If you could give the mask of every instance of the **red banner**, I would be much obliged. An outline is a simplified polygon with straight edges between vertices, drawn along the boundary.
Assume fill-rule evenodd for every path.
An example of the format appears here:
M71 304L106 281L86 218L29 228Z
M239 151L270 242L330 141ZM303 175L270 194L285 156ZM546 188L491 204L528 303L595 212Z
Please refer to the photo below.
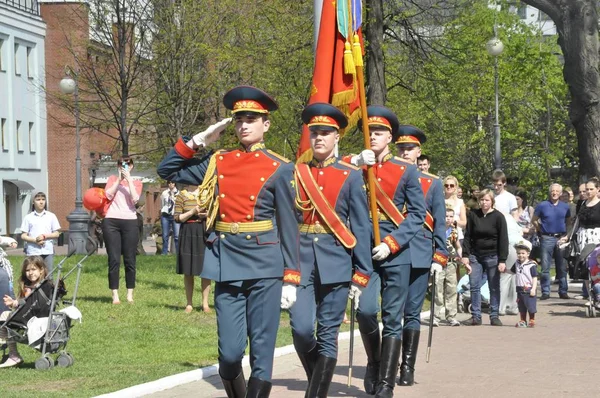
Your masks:
M346 40L337 29L335 3L330 1L323 1L314 68L311 90L308 104L319 102L331 103L343 112L349 119L347 130L353 128L360 117L360 104L356 79L356 74L344 74L344 53ZM312 152L310 148L309 131L307 126L304 124L297 153L297 162L306 161L312 159ZM360 39L361 49L363 49L361 29L357 32ZM339 132L343 134L344 130Z

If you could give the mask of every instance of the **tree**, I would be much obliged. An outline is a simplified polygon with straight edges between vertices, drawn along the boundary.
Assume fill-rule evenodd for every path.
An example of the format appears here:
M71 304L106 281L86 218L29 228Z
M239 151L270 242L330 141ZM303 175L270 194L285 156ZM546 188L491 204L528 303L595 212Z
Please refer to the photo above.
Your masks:
M384 27L383 4L382 0L366 0L366 9L365 38L367 43L366 48L367 104L385 105L387 94L385 75L385 64L383 43L384 33Z
M500 38L505 44L505 51L499 58L500 94L500 123L502 130L503 162L506 174L520 177L520 183L528 187L547 182L553 165L567 163L569 130L565 125L566 117L565 101L566 87L560 78L560 63L556 56L557 46L542 40L536 32L508 10L494 10L481 3L470 3L469 7L448 8L443 18L428 18L419 13L422 22L410 25L410 31L406 33L405 25L389 25L388 30L386 61L389 106L398 112L401 121L419 126L425 130L429 138L423 151L433 157L433 169L443 175L454 174L463 183L488 185L493 168L492 135L494 104L494 60L485 51L485 44L493 35L492 28L497 22ZM429 25L432 20L439 20L441 25ZM412 18L406 11L405 18Z
M595 0L522 0L522 2L537 8L549 16L556 25L558 34L558 41L565 59L563 72L571 97L569 112L570 120L576 131L578 142L579 164L579 174L581 179L586 180L591 177L600 175L600 75L598 70L600 58L600 47L598 35L598 15Z
M127 0L89 0L87 6L81 6L75 14L68 17L75 23L90 27L90 36L75 38L70 36L68 23L63 27L75 65L71 68L77 77L81 101L80 109L81 121L85 129L94 133L102 134L115 140L120 153L125 156L130 153L130 139L135 136L138 145L144 145L144 133L149 127L149 115L153 112L154 94L148 61L151 56L149 31L152 25L152 9L149 1ZM88 49L83 54L79 51L82 45Z
M223 0L219 2L183 0L176 2L156 0L156 29L153 44L154 54L153 63L157 102L155 117L157 135L162 144L157 153L159 157L182 135L191 135L202 130L215 121L230 115L221 102L224 93L236 85L247 84L263 89L275 98L279 105L279 110L271 115L272 126L265 138L269 147L287 156L294 156L301 129L300 113L308 97L312 67L312 37L311 30L312 4L305 2L291 2L283 0ZM225 133L217 145L227 147L236 146L234 135Z

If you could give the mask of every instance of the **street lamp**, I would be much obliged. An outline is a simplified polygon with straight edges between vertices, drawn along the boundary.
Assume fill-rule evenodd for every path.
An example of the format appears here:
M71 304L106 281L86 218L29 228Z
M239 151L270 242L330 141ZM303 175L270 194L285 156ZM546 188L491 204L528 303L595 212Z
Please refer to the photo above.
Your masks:
M501 136L499 121L499 96L498 83L499 79L498 72L498 56L503 52L504 46L502 42L497 37L496 26L494 26L494 37L487 42L486 47L488 54L494 57L495 98L495 120L493 128L494 132L494 142L495 146L494 155L494 163L495 169L501 169L502 165L500 139L500 134Z
M88 234L89 214L84 209L82 205L81 169L80 146L80 129L79 124L80 120L79 109L79 103L77 73L66 67L66 76L60 81L59 85L61 92L68 95L73 94L74 98L75 121L76 141L76 158L75 162L76 172L76 189L75 208L67 217L69 224L69 252L75 248L75 252L79 254L86 254L86 245Z

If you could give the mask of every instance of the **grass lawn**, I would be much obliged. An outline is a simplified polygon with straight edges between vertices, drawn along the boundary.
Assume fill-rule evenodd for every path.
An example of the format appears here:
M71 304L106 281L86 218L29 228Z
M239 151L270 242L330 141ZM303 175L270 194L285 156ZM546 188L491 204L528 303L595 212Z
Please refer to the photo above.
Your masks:
M77 306L83 315L83 324L75 323L67 349L75 358L75 364L69 368L56 368L46 371L35 370L34 363L41 353L24 345L19 345L19 350L25 361L20 368L0 369L0 397L88 397L110 392L170 375L217 363L216 320L214 312L207 314L197 310L189 314L184 313L185 300L182 276L175 274L175 256L138 256L137 269L137 282L134 305L126 304L124 282L122 269L121 305L112 305L110 292L107 283L107 256L95 256L87 259L84 265L77 301ZM277 342L278 347L291 344L292 340L288 314L283 312ZM75 272L66 281L68 292L66 299L71 297L75 282ZM10 257L15 273L19 273L23 256ZM199 308L201 301L200 283L198 279L194 299ZM64 269L69 270L76 262L75 257L67 260ZM342 330L349 330L349 325L342 325ZM56 257L55 264L62 258Z

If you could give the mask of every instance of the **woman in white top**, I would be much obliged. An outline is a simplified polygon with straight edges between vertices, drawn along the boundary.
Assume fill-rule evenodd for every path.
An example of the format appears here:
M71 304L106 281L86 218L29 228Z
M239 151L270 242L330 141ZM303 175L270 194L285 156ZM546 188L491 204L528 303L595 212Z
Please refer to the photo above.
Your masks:
M454 211L454 217L457 227L459 240L463 240L463 230L466 226L467 220L464 202L463 200L457 197L457 192L459 185L456 177L450 175L443 179L445 200L446 206L450 206Z
M533 244L534 243L533 239L534 239L535 230L531 222L533 215L534 211L533 207L527 205L527 195L525 191L520 190L515 193L517 204L516 212L515 210L512 215L515 220L522 229L522 236Z

